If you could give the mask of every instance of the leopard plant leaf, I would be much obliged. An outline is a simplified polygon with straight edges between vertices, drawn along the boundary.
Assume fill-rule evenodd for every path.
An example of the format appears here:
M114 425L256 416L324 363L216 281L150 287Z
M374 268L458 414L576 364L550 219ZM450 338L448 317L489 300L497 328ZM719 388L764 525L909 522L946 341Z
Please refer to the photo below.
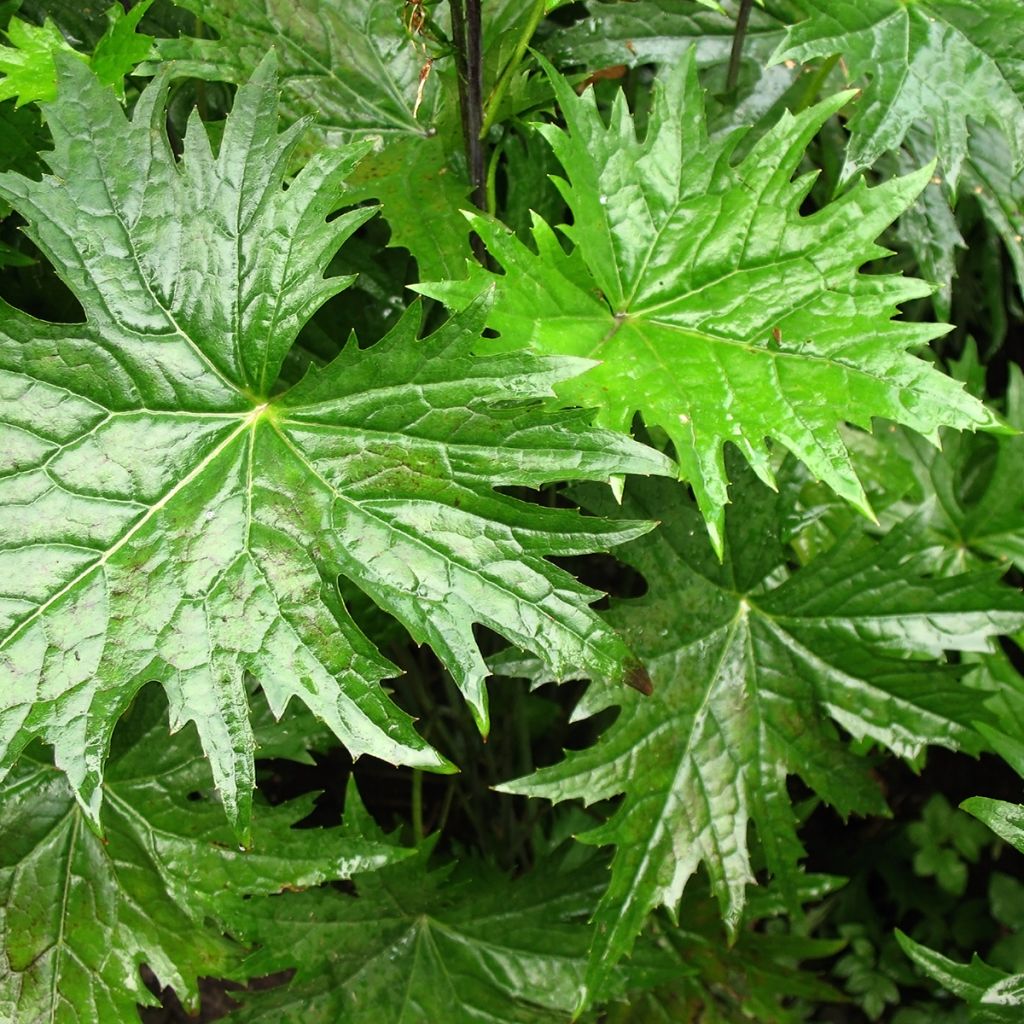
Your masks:
M873 417L887 417L934 439L939 426L996 428L997 418L954 381L908 351L947 331L943 325L895 320L898 303L930 293L924 282L893 275L859 273L860 266L887 254L874 240L915 198L930 176L928 168L869 189L862 181L812 215L800 212L815 175L792 176L821 125L851 98L843 93L795 115L785 114L740 160L733 157L744 130L709 137L693 54L662 75L642 140L620 91L605 124L591 90L578 96L565 79L547 66L566 126L539 126L568 175L556 181L572 213L572 224L560 226L570 244L567 252L549 224L535 217L532 249L491 219L472 214L471 222L504 272L499 275L474 266L465 281L420 284L417 289L459 308L472 300L485 280L493 280L498 295L488 322L501 336L494 348L520 348L600 360L600 365L558 389L564 400L598 408L600 424L627 431L637 411L672 440L682 476L694 489L716 548L721 552L728 479L724 461L725 444L736 445L766 484L775 482L768 439L780 442L844 498L870 516L871 510L838 428L843 420L869 428Z
M585 664L596 676L645 684L643 670L621 639L587 606L598 595L546 559L606 548L644 532L650 524L612 524L520 501L494 488L669 470L661 454L591 426L585 413L547 410L552 385L582 369L579 363L524 355L474 357L487 299L420 341L415 307L378 345L362 351L352 342L332 361L280 394L277 371L306 319L350 280L322 275L339 244L375 212L364 207L343 212L344 183L365 147L321 151L285 186L285 174L303 122L278 135L275 68L269 57L237 95L216 154L197 115L190 121L179 162L165 133L166 73L142 92L130 120L112 93L74 58L61 61L58 99L44 110L55 145L42 180L0 174L0 194L26 220L26 231L81 303L84 322L54 325L0 304L0 770L7 771L33 737L51 744L91 823L98 823L103 765L114 724L143 683L157 679L167 692L172 729L195 722L228 815L246 836L255 774L245 673L256 676L275 716L296 698L328 726L352 753L445 772L452 766L423 740L378 683L397 672L358 628L338 594L341 573L440 655L465 694L482 731L488 728L484 666L471 630L479 622L543 657L558 676Z
M589 983L593 988L631 944L651 909L662 903L674 909L687 882L703 863L727 926L735 934L753 876L747 832L755 825L763 859L793 911L799 912L801 844L785 780L793 773L840 813L886 813L885 801L868 776L869 763L852 752L835 727L911 758L927 743L977 751L982 743L972 725L979 716L978 697L940 657L945 650L987 650L994 636L1024 621L1024 600L990 571L934 579L914 561L913 528L895 531L878 543L856 530L796 572L788 571L775 497L746 469L736 468L736 504L729 518L725 561L720 565L700 527L700 515L680 485L658 480L628 486L620 515L662 515L660 530L624 547L620 556L641 572L650 588L643 597L614 602L608 617L633 643L652 673L654 696L623 700L602 685L589 691L578 713L584 716L611 704L621 704L620 716L592 747L570 752L563 761L500 787L505 791L561 801L578 797L588 804L625 793L624 801L608 821L580 837L587 843L616 845L610 884L597 913ZM578 496L594 511L614 512L610 501L593 491Z

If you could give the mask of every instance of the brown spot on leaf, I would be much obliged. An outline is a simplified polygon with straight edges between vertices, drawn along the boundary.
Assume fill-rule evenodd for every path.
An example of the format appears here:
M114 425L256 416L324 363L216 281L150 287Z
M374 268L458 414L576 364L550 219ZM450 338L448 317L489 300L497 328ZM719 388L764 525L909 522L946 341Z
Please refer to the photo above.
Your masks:
M635 689L644 695L649 696L653 694L653 683L644 665L638 661L629 665L626 670L625 681L627 685Z

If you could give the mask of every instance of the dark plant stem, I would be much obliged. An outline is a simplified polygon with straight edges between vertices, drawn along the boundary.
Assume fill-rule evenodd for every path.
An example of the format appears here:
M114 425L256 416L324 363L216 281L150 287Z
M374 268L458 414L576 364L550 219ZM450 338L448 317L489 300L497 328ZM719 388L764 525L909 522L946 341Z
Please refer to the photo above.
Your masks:
M740 8L737 17L727 75L726 90L730 92L735 89L738 81L740 62L746 33L752 6L753 0L741 0Z
M467 74L467 126L471 147L468 154L471 178L474 189L473 195L474 205L483 210L486 204L484 144L480 136L483 120L483 74L481 0L466 0L466 52Z
M487 204L485 143L481 137L483 121L483 70L481 0L450 0L454 48L459 84L459 95L463 137L470 183L472 187L471 200L478 209L486 210ZM482 241L474 234L471 238L474 255L483 264L486 258Z

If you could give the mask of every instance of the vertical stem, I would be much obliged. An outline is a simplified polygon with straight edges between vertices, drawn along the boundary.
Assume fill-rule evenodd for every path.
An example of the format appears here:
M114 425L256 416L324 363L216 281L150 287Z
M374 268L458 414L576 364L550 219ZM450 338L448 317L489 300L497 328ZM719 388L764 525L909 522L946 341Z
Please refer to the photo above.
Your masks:
M471 181L474 188L473 197L474 205L483 210L486 206L484 147L481 132L483 120L483 73L481 0L465 0L466 5L467 125L470 144L468 155Z
M452 28L453 53L456 67L456 74L459 97L459 105L465 153L468 161L470 145L466 112L468 108L466 49L466 33L463 0L449 0Z
M485 210L487 202L484 144L480 136L483 121L482 68L482 25L480 0L449 0L458 83L463 138L472 193L472 202L478 209ZM485 249L481 239L474 233L470 238L474 255L479 262L486 263Z
M480 134L484 138L497 116L500 105L522 61L529 43L545 12L545 0L534 0L534 6L524 26L513 53L500 75L487 102L484 119Z
M753 0L741 0L740 8L737 17L729 63L726 86L727 92L731 92L737 85L741 57Z

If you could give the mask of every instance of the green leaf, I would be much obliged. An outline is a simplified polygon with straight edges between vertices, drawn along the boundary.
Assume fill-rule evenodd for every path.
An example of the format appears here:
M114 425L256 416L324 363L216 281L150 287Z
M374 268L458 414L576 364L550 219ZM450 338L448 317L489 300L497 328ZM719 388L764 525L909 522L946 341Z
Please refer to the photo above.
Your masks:
M105 779L104 840L89 829L66 778L34 749L0 785L0 946L0 1013L11 1022L75 1021L79 1024L120 1024L139 1020L136 1004L157 1005L137 969L143 962L191 1008L197 1008L200 975L245 979L242 947L224 936L223 910L233 903L244 908L243 896L274 893L285 887L305 887L402 860L407 852L373 839L341 835L338 829L293 829L291 824L311 813L312 795L275 807L259 806L250 851L239 851L211 789L209 771L192 730L168 737L165 705L152 690L144 692L118 730Z
M501 787L505 791L558 800L581 798L587 804L625 793L625 801L608 822L581 837L590 844L617 844L611 882L597 914L591 985L627 950L650 909L662 903L674 908L686 883L703 861L729 930L737 929L751 872L746 839L751 821L757 828L766 865L796 906L801 851L785 780L793 772L844 816L852 812L885 813L885 803L867 775L867 764L850 754L832 720L857 739L870 739L907 758L927 743L977 750L978 740L968 724L977 716L977 694L957 682L957 670L933 661L943 650L987 648L988 638L1022 620L1022 598L986 574L934 580L907 559L913 550L911 531L896 531L878 544L857 532L791 576L786 572L775 501L762 485L740 472L734 514L727 520L726 560L720 566L702 533L699 515L679 484L662 483L628 487L621 514L661 516L660 530L623 548L619 555L642 572L650 587L643 598L614 603L608 619L629 637L649 668L654 686L653 697L624 700L604 687L592 688L577 715L621 703L619 717L594 746L570 753L564 761ZM587 491L587 506L608 513L610 503Z
M441 59L425 80L419 109L420 76L428 59L440 57L438 46L425 37L413 37L403 19L403 5L393 0L327 0L313 5L267 4L259 0L174 0L218 33L219 40L187 38L157 40L156 48L161 60L177 62L183 72L244 82L271 46L277 54L282 82L282 114L288 122L313 116L320 140L331 146L372 138L376 144L353 178L354 197L378 199L393 231L392 244L409 247L425 276L456 274L469 251L467 226L458 211L468 204L469 187L464 168L453 155L459 148L458 112L451 100L454 83L442 84Z
M969 118L999 127L1007 139L1018 168L1024 160L1024 12L1015 0L816 0L798 0L807 17L792 27L773 57L774 63L789 59L805 61L842 53L851 83L869 78L848 125L852 133L843 178L872 165L884 152L897 148L914 122L927 121L934 132L936 150L949 180L955 188L967 147Z
M972 132L963 175L964 191L973 195L978 203L984 216L995 229L1005 246L1013 268L1020 291L1024 294L1024 195L1024 173L1014 173L1013 161L1007 144L1000 131L987 125L977 125Z
M600 892L605 872L598 861L569 871L554 861L540 862L524 877L513 882L486 864L468 858L459 864L432 869L427 866L435 841L427 840L409 861L355 878L356 896L327 888L251 902L240 908L231 929L243 939L261 945L245 964L251 975L298 968L288 986L247 996L237 1018L244 1022L363 1024L400 1021L410 1024L482 1024L537 1024L566 1021L575 1006L587 961L588 919ZM618 976L610 990L668 980L680 969L671 959L648 951ZM345 813L345 833L360 841L380 841L384 838L349 790Z
M53 56L59 51L87 60L85 56L77 53L66 41L55 24L48 20L41 26L33 25L18 18L12 18L5 31L10 45L0 47L0 100L15 98L17 106L32 102L54 99L56 72Z
M989 836L978 824L965 815L953 809L940 792L930 797L922 810L920 820L912 822L906 826L907 837L916 849L913 860L914 873L923 877L934 876L940 888L954 896L963 897L967 887L969 864L976 864Z
M693 46L698 67L707 67L729 61L736 24L735 13L726 13L717 5L679 0L590 2L588 17L549 37L543 50L557 66L574 65L596 68L619 64L634 66L645 63L676 64ZM760 7L753 7L744 38L744 59L764 63L781 41L784 24ZM734 10L736 3L727 5Z
M846 943L842 940L811 938L786 929L781 921L769 920L783 912L784 902L772 889L763 889L749 905L744 926L734 944L725 942L717 905L704 894L694 899L689 892L680 909L680 926L675 926L660 916L652 918L648 930L659 943L668 943L679 958L678 971L671 983L648 994L631 993L627 1008L618 1005L605 1019L621 1024L677 1024L681 1021L713 1021L717 1024L794 1024L805 1019L796 1007L811 1001L817 1004L843 1001L842 995L807 961L836 956ZM800 898L820 901L845 880L804 877Z
M894 227L895 248L908 250L917 261L919 273L936 287L931 301L939 320L947 320L951 314L953 280L955 276L958 255L967 248L959 228L955 211L951 208L948 188L937 173L923 189L916 202L905 211ZM893 163L900 174L910 173L928 161L929 146L921 132L911 128L901 148L896 151Z
M72 48L52 20L48 19L40 27L16 18L11 19L6 31L11 46L0 46L0 100L16 97L18 106L26 103L52 101L56 94L57 69L55 62L57 54L66 54L89 63L102 83L112 86L120 99L124 100L124 77L149 54L153 37L135 33L138 24L154 0L140 0L128 14L118 2L107 11L108 29L99 40L91 57Z
M1001 838L1020 852L1024 854L1024 806L984 797L972 797L961 804L962 809L973 815L985 824Z
M0 192L27 221L27 231L83 305L82 324L49 324L0 305L4 475L0 480L0 576L0 767L6 770L33 736L50 743L92 821L97 821L104 755L116 720L143 682L159 679L168 694L173 728L195 720L227 812L245 834L254 775L244 673L258 677L275 716L295 697L328 725L352 752L432 769L451 770L380 690L379 679L398 673L360 632L339 598L335 578L342 573L440 655L486 730L485 668L472 633L478 622L542 657L559 677L584 665L598 677L643 683L643 671L620 638L587 606L598 595L546 559L603 549L646 532L650 524L611 524L520 501L493 489L670 469L661 454L590 426L584 413L547 411L543 399L580 364L523 355L475 357L483 313L477 307L418 342L414 309L373 349L348 348L280 396L273 389L278 370L305 319L351 280L320 276L339 243L375 211L361 208L327 219L345 201L342 183L363 150L324 151L283 189L282 178L302 124L277 135L274 70L269 60L238 93L216 158L199 118L192 119L178 163L164 133L165 76L144 91L129 122L113 94L77 61L68 60L58 101L45 111L55 146L43 181L2 174Z
M919 484L918 502L925 507L923 541L935 546L934 570L959 573L991 559L1024 570L1024 496L1019 485L1024 471L1024 433L1004 436L972 436L943 432L941 450L908 433L898 432L888 435L898 452L906 459ZM1018 366L1010 365L1005 405L1005 421L1019 431L1024 430L1024 376ZM887 525L899 523L915 511L913 500L894 505L882 520Z
M140 0L126 13L121 4L115 3L106 13L108 28L97 44L90 60L90 65L100 81L113 86L120 99L124 100L124 77L149 55L153 42L153 37L136 32L139 23L152 5L153 0Z
M694 61L687 58L657 88L649 128L641 143L620 93L606 127L590 91L578 97L564 78L550 72L569 131L550 125L541 128L570 178L560 184L574 223L561 229L574 245L567 255L550 227L538 218L534 227L535 252L483 217L471 220L506 274L493 277L480 268L467 281L416 286L419 290L459 307L472 299L484 279L494 279L498 298L488 323L503 335L497 345L601 359L600 365L558 391L567 402L598 407L601 424L627 431L636 411L669 434L684 478L692 484L716 547L720 549L727 487L723 450L726 441L736 445L766 483L774 480L766 438L779 440L840 495L869 515L866 498L837 428L844 419L869 428L873 416L886 416L932 437L938 425L995 427L996 417L952 381L906 351L944 332L940 325L891 320L898 302L929 293L923 282L891 276L858 274L859 265L885 254L873 240L913 199L927 180L928 170L868 190L862 183L812 216L798 213L813 177L790 180L811 137L846 98L842 95L794 117L787 114L736 165L729 161L743 131L708 138Z
M904 951L925 974L969 1004L971 1024L1019 1024L1024 1003L1024 975L1010 975L986 964L976 955L969 964L958 963L917 943L898 929L895 935Z

